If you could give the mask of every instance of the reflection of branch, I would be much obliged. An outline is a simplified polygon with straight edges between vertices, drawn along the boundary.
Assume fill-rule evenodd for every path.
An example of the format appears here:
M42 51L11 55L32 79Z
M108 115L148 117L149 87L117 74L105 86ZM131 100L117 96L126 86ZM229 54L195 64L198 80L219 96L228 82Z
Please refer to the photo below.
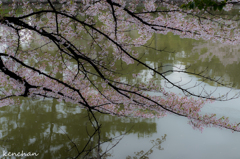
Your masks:
M64 133L73 145L73 146L68 149L68 151L71 151L74 147L77 151L77 155L73 157L67 157L70 158L75 159L80 157L82 158L89 157L91 152L92 156L94 156L94 152L97 154L95 154L97 158L104 158L111 155L111 154L107 153L110 151L119 144L119 143L127 133L129 133L133 126L127 131L121 135L110 138L104 141L100 141L102 140L100 134L101 136L101 126L98 121L94 114L90 111L88 109L88 115L89 121L94 129L94 132L90 134L86 126L86 131L88 135L88 140L81 151L79 149L76 144L61 127L59 127ZM109 149L107 145L107 147L105 151L102 150L101 145L112 142L113 140L117 140ZM93 142L95 137L97 137L96 145L94 147L93 144L94 144ZM94 124L94 122L97 123L99 124Z
M163 147L162 149L161 145L165 140L166 142L166 136L168 135L164 134L161 139L159 138L158 138L154 141L155 140L151 140L151 142L153 145L148 151L144 153L144 151L142 150L138 152L134 152L136 156L132 157L131 156L127 156L127 158L125 159L138 159L136 158L143 159L149 159L149 158L148 156L153 153L153 148L155 148L155 147L159 150L163 150Z
M103 154L105 154L111 150L123 139L124 135L125 135L130 132L130 130L134 127L132 126L129 130L122 134L123 135L115 136L115 137L101 143L101 144L115 140L115 139L120 137L120 139L118 139L118 140L113 146L108 149L106 149L106 150L101 156L101 157L105 155Z
M76 144L74 144L76 143L72 141L72 140L64 130L60 127L59 127L67 137L74 146L69 149L68 151L69 151L73 148L77 148L76 149L79 155L79 153L80 153L78 148ZM71 158L72 158L72 157L71 156Z

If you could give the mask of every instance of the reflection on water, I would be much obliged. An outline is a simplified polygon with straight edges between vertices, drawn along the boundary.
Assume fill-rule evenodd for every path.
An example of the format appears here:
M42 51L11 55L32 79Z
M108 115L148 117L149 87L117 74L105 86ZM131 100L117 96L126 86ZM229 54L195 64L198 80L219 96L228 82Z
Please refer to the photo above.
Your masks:
M89 134L92 131L91 128L86 110L83 110L73 105L59 103L55 100L34 101L25 99L20 106L2 107L0 111L1 116L0 121L1 125L0 132L1 142L0 140L1 149L0 151L17 152L35 152L39 153L38 158L64 158L72 156L76 156L76 149L69 149L73 146L68 137L77 144L80 151L83 148L88 140L87 129ZM154 133L156 133L156 124L153 119L142 119L118 118L113 116L96 114L96 116L101 124L102 124L101 135L102 140L104 141L117 134L121 134L126 132L133 126L135 126L128 132L134 134L140 137L149 137Z
M161 119L121 118L100 114L96 114L97 118L102 125L101 134L101 140L105 141L111 138L128 132L121 141L114 148L110 153L112 158L123 158L136 156L136 153L141 155L150 151L152 146L150 140L160 141L156 139L163 137L167 134L166 141L160 144L164 151L155 151L148 156L153 159L164 158L169 158L200 159L205 158L214 159L237 158L240 156L238 152L240 135L238 132L233 134L228 130L222 130L214 128L208 128L202 133L195 131L187 124L188 119L172 115ZM81 109L74 105L59 103L54 100L40 100L22 99L21 105L5 107L0 108L0 121L1 125L0 132L0 151L19 152L34 152L39 153L38 158L64 158L72 156L76 156L77 152L69 138L76 144L79 150L83 149L88 141L89 137L86 130L89 132L93 131L89 123L87 111ZM168 77L171 81L179 81L180 78L183 83L192 80L192 83L201 81L192 75L165 71L176 69L176 66L183 68L191 64L189 71L203 71L207 66L209 69L207 73L212 77L223 77L225 81L235 83L237 89L239 89L240 75L236 73L239 67L238 48L222 45L216 50L218 44L214 44L190 39L182 39L170 33L166 35L154 35L152 41L149 46L157 49L168 48L162 52L158 52L153 49L145 50L147 49L134 48L144 55L141 60L157 69ZM227 102L217 102L205 106L203 112L216 112L221 115L227 113L231 120L240 121L239 115L240 109L240 99ZM152 72L147 70L143 67L136 67L136 65L130 65L126 68L122 69L126 73L121 78L128 82L134 80L130 72L139 73L146 76L139 81L143 82L153 79L160 83L158 84L163 84L162 78ZM206 81L202 84L206 84L209 89L216 89L210 81ZM221 92L226 92L227 88L221 86L218 90ZM103 151L108 147L107 143L101 146ZM95 145L97 141L93 140L91 145ZM171 89L171 91L177 92L179 90ZM194 91L199 91L197 86ZM117 143L113 141L112 144Z

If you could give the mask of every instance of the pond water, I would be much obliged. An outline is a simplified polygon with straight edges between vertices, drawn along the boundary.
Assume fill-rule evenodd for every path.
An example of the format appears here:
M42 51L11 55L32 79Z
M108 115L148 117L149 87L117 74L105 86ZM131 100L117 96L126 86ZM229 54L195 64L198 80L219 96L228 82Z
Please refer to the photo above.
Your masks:
M119 118L114 116L99 114L95 114L102 125L101 138L105 140L118 136L112 143L106 143L101 146L102 151L116 144L113 149L109 152L109 158L119 159L136 157L138 152L143 151L142 154L149 153L148 157L151 159L194 159L236 159L240 157L239 146L240 148L240 133L234 132L233 134L230 130L215 128L205 128L203 132L193 129L188 123L188 119L170 114L166 117L158 119L124 118ZM1 158L5 158L1 152L35 152L39 154L36 158L65 158L73 156L77 154L77 150L73 146L73 142L77 145L80 151L84 147L89 138L86 130L91 131L86 111L81 109L75 105L68 103L60 103L55 100L22 99L20 105L4 107L0 108L0 152ZM189 71L202 71L208 66L207 74L212 77L222 77L225 81L234 83L236 88L228 94L233 94L240 90L240 75L238 72L240 55L239 46L229 46L203 41L198 41L190 39L182 39L170 33L166 35L154 35L150 45L158 49L162 48L166 48L165 52L157 52L153 50L142 50L147 54L143 57L146 63L157 68L164 70L172 70L180 68L185 68L190 65ZM203 113L210 112L216 112L218 116L226 115L230 117L230 121L240 121L240 99L236 99L228 101L206 104L203 109ZM167 77L173 81L177 81L181 80L181 83L191 81L188 85L192 85L201 80L195 76L189 74L175 73L166 74ZM153 78L164 86L164 82L158 76L143 68L138 68L137 72L144 75L143 82ZM217 87L211 82L207 81L192 90L196 92L201 91L202 86L206 84L206 90L211 91ZM219 87L215 93L215 95L229 91L227 87ZM133 79L128 75L124 75L121 79L127 81ZM181 94L179 90L173 88L169 90ZM150 140L159 141L155 146ZM91 140L93 146L96 141ZM117 145L118 140L123 137ZM148 93L154 94L152 91ZM161 146L159 150L158 146Z

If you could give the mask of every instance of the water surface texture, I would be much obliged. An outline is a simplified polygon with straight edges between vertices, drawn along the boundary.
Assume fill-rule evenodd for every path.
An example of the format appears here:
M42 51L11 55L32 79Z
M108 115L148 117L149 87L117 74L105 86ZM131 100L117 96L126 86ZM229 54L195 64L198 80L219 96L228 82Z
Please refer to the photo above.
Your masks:
M188 119L170 114L166 117L157 119L127 118L121 118L113 116L100 114L96 114L97 118L102 125L101 136L102 140L106 141L114 137L120 136L114 140L101 145L101 150L104 151L108 148L114 145L114 148L108 152L109 158L119 159L124 158L132 158L140 154L148 153L149 159L227 159L236 159L240 157L240 133L234 132L233 134L230 130L215 128L206 128L201 132L192 128L188 123ZM87 111L69 103L60 103L56 100L42 99L34 99L22 98L20 105L0 107L0 151L15 152L35 152L39 155L34 158L50 159L71 157L77 155L77 150L74 145L75 143L80 151L90 139L88 133L93 131L89 123ZM202 71L208 68L207 74L212 77L221 77L227 82L233 82L236 88L229 93L230 96L239 91L240 83L240 75L238 72L240 55L239 46L230 46L203 41L198 41L190 39L182 39L170 33L166 35L154 35L150 45L157 49L166 48L164 52L135 48L145 53L143 60L148 64L163 71L189 67L188 71ZM214 112L220 117L223 115L229 116L230 121L240 121L240 99L236 99L224 102L216 102L204 105L203 113ZM195 77L194 75L168 72L166 76L173 81L190 82L188 85L193 85L202 80ZM153 77L160 84L164 84L160 77L141 67L137 68L133 67L135 72L144 75L141 82L146 82ZM205 86L208 91L215 90L216 86L208 80L197 87L192 89L196 92L201 91L202 86ZM137 80L132 78L132 75L126 72L122 77L123 81ZM215 93L216 94L229 91L227 87L219 87ZM182 92L178 90L174 88L169 90L178 93ZM91 142L93 147L96 143L93 138ZM116 144L122 136L122 141ZM154 92L149 92L149 94L154 94Z

